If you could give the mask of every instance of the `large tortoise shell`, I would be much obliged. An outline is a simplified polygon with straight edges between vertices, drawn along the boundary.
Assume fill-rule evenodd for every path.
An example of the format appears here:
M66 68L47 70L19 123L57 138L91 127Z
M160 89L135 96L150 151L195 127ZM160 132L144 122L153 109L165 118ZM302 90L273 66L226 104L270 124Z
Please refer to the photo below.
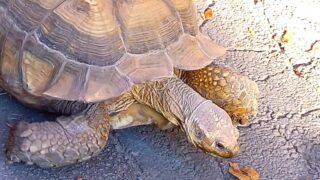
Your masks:
M199 33L196 21L196 13L191 0L0 0L0 82L9 86L17 91L22 90L36 96L76 101L95 102L113 98L118 96L129 89L132 85L149 81L159 78L173 76L173 68L189 70L197 69L208 65L216 57L224 54L224 49L216 45L207 37Z

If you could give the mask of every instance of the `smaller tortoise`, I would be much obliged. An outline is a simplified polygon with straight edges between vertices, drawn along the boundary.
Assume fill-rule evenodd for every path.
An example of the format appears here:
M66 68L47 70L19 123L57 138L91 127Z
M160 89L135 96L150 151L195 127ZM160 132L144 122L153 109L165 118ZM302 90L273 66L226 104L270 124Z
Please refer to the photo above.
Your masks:
M215 58L224 54L226 50L212 42L198 31L195 10L190 0L60 0L53 1L43 0L18 0L14 1L0 0L0 86L24 104L36 108L63 114L53 122L49 121L34 123L21 122L11 127L7 148L7 158L13 162L24 162L45 167L62 166L86 160L99 153L106 144L110 127L116 129L154 123L163 129L173 125L180 126L185 132L190 142L207 153L223 157L233 157L239 150L238 140L239 133L228 114L214 103L225 109L234 118L246 119L256 111L257 86L247 78L222 67L210 64ZM157 12L156 16L149 15Z

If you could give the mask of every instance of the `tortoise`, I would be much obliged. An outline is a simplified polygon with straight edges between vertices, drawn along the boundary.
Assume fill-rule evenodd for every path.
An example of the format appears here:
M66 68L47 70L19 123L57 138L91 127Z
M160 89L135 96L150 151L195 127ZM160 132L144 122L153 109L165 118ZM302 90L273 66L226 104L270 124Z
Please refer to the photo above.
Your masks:
M141 125L154 124L164 129L174 126L181 127L190 142L208 154L228 158L233 156L239 152L239 132L232 120L243 122L256 113L257 107L258 88L256 84L248 78L228 68L212 63L214 59L225 54L226 50L198 31L195 8L190 0L60 0L53 1L45 0L0 0L0 86L22 103L31 107L61 114L56 120L30 123L20 122L10 128L6 152L8 162L23 162L44 167L55 167L67 165L86 160L98 154L107 143L109 129L118 129Z

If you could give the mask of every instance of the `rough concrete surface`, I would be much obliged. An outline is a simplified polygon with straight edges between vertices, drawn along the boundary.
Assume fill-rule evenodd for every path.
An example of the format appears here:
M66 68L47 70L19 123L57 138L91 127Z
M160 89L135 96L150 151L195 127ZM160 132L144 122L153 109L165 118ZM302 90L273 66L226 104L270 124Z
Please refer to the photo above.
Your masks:
M228 48L227 54L216 62L233 68L250 77L258 83L261 92L259 112L248 127L239 127L241 134L241 152L237 157L230 159L215 158L203 153L188 143L184 134L178 129L163 131L151 126L133 128L111 132L107 148L98 156L88 161L75 165L54 169L42 169L32 166L27 166L18 164L10 165L5 164L4 153L0 153L0 179L73 179L79 176L85 179L219 179L234 179L228 172L228 161L236 162L242 165L249 165L254 167L261 173L261 179L291 180L320 179L320 47L316 40L320 40L320 20L319 16L320 4L319 0L256 0L256 5L254 0L226 0L217 2L212 6L214 13L214 19L201 26L201 30L213 39ZM53 115L37 111L24 107L11 97L1 91L0 96L0 137L1 149L4 149L8 131L7 123L11 124L20 120L35 121L46 119L52 119ZM200 0L196 4L200 12L207 6ZM289 39L288 43L280 41L286 29Z

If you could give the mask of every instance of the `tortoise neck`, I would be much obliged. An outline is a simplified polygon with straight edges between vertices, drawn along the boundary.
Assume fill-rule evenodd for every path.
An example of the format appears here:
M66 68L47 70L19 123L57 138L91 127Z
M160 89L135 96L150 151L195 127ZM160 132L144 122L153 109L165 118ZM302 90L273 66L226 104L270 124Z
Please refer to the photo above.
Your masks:
M140 103L145 104L153 108L160 113L172 123L176 125L180 125L185 124L186 119L190 119L192 114L199 105L206 101L204 98L181 80L177 78L167 78L167 79L135 86L131 91L134 98Z

